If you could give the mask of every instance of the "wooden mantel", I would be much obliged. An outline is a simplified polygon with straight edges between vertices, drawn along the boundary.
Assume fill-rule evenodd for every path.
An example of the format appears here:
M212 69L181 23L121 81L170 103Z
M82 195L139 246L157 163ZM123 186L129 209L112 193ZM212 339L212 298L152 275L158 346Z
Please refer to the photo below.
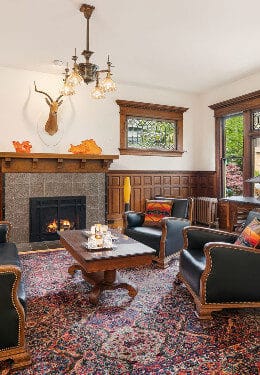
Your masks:
M0 152L0 173L88 173L107 172L109 167L113 160L118 159L119 155L98 155L76 154L65 154L43 153L27 153L5 152Z

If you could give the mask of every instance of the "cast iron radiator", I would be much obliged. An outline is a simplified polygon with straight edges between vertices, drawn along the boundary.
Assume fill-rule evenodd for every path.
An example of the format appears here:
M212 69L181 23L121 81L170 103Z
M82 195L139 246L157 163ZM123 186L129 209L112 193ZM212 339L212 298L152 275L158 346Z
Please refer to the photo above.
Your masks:
M218 202L217 198L205 197L198 197L194 198L194 224L200 224L210 226L208 227L216 226L217 222L217 202Z

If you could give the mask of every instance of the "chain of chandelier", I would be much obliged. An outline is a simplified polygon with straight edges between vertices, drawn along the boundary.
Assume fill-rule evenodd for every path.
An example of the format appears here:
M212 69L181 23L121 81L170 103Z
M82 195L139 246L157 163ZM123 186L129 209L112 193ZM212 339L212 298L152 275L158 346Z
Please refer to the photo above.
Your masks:
M96 7L86 4L81 4L80 10L84 15L87 20L86 41L86 50L83 51L82 54L85 58L85 63L77 63L78 57L76 54L76 48L75 53L72 57L74 63L71 72L68 66L68 62L65 71L65 77L63 81L63 86L61 91L61 95L69 96L75 94L75 87L79 85L83 82L87 84L95 81L95 87L91 91L91 97L95 99L101 99L105 98L105 94L116 90L116 85L111 76L112 76L111 70L112 64L110 61L108 56L106 69L100 70L98 66L90 62L89 60L93 52L89 50L89 21L93 11ZM104 78L101 77L105 74Z

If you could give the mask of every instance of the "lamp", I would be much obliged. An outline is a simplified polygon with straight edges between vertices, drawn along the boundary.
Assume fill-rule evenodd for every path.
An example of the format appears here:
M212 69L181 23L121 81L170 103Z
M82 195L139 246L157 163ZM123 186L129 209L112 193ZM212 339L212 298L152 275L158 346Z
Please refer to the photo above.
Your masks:
M68 96L75 94L74 86L69 80L68 82L69 75L69 71L68 64L67 62L67 67L65 69L65 74L64 83L61 91L61 95Z
M94 6L86 4L81 4L80 10L84 15L87 21L86 34L86 48L81 54L85 57L85 62L81 63L77 63L78 57L75 50L75 54L71 57L74 62L72 70L70 73L65 69L65 77L64 84L70 85L70 87L74 87L84 81L87 85L88 84L94 81L96 82L95 87L91 92L92 98L97 99L101 99L105 97L105 93L108 92L115 91L116 87L115 83L111 77L112 75L111 70L112 64L110 61L108 56L106 69L99 69L98 65L91 63L89 60L93 53L93 52L89 50L89 21L93 12L95 8ZM106 77L100 81L100 74L103 74L106 73Z

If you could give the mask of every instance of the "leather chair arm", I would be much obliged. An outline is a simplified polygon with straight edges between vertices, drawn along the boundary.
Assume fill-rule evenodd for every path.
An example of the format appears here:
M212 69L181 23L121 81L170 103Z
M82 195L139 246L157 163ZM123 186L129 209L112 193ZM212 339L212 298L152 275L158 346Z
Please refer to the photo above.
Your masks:
M190 226L183 229L184 244L184 248L193 250L197 249L202 252L205 244L209 242L221 242L234 243L238 236L238 233L232 233L225 231L210 228L195 226Z
M256 302L260 302L260 271L260 250L248 247L229 244L222 242L205 244L204 250L206 261L206 266L201 277L201 284L200 291L201 297L205 303L225 303Z
M4 243L9 241L9 237L11 226L9 222L5 221L0 221L0 243Z
M145 216L145 214L141 212L129 211L128 211L124 213L124 224L125 228L128 228L142 226L144 222Z
M0 316L2 317L0 320L0 348L15 347L19 345L23 345L25 339L24 336L24 332L25 312L18 298L18 289L21 278L21 272L19 268L15 266L9 265L0 265Z
M182 232L183 228L184 228L190 225L192 223L187 219L183 219L175 217L166 217L161 220L162 232L162 236L161 241L164 245L165 251L165 255L168 256L168 255L180 250L183 248L183 236Z

